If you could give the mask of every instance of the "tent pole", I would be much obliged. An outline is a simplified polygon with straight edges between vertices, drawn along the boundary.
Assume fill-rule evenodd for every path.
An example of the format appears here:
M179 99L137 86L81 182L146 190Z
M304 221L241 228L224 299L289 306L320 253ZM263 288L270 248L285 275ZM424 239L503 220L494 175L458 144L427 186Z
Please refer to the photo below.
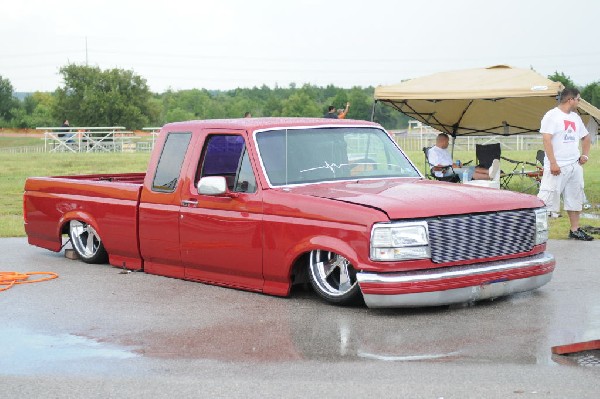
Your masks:
M458 128L458 123L457 123L453 125L453 130L451 135L452 139L452 143L451 154L452 159L454 159L454 150L456 137L456 133Z
M371 118L371 122L375 121L374 120L375 106L377 102L377 100L374 100L372 108Z

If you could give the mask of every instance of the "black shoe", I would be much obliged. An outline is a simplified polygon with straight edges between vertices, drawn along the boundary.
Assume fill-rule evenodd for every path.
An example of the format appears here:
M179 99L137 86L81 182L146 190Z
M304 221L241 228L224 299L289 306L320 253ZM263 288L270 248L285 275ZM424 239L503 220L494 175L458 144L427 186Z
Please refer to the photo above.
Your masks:
M569 232L569 239L573 239L585 241L592 241L594 238L586 233L580 228L578 228L578 230Z
M596 227L588 225L583 225L585 226L581 226L580 229L589 234L600 234L600 227Z

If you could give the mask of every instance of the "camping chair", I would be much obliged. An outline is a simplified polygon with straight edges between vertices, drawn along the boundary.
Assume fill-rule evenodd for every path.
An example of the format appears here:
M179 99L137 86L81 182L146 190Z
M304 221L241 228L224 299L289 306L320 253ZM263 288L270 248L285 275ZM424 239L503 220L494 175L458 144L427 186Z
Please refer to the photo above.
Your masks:
M536 169L532 171L525 171L524 175L533 181L523 192L528 192L532 187L539 188L543 174L543 170L545 154L545 150L538 150L536 154L536 163L526 162L526 164L535 167Z
M494 159L503 160L515 165L510 172L500 171L500 187L506 189L513 176L520 174L517 170L522 163L521 161L512 160L501 155L501 147L500 143L495 143L491 144L476 144L476 158L477 166L488 169L490 168Z
M425 165L424 169L425 173L425 177L428 179L432 179L436 180L456 183L460 182L460 177L454 171L451 165L443 168L442 171L445 174L449 169L453 172L447 176L439 177L435 175L433 170L433 166L429 163L428 152L431 147L423 147L423 151L425 156Z
M535 162L521 161L513 161L502 157L502 159L515 163L515 167L511 173L502 173L501 178L501 184L502 188L508 189L508 186L514 176L520 176L520 183L512 188L525 193L534 191L533 188L537 189L539 187L543 173L543 166L545 154L543 150L538 150L536 154L536 158ZM526 170L526 166L529 169L534 168L534 170Z
M501 150L500 143L495 143L493 144L476 144L476 166L488 169L490 168L494 159L501 159Z

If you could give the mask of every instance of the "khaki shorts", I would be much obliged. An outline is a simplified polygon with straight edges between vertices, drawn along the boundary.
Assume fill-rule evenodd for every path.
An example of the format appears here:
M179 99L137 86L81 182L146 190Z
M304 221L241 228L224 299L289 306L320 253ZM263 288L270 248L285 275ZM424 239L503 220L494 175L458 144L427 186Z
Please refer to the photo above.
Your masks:
M564 205L564 210L569 211L581 211L584 197L584 188L583 169L579 163L575 163L562 167L560 175L556 176L552 175L549 168L545 169L543 175L538 196L546 205L549 211L556 212L560 212L560 198L562 194Z

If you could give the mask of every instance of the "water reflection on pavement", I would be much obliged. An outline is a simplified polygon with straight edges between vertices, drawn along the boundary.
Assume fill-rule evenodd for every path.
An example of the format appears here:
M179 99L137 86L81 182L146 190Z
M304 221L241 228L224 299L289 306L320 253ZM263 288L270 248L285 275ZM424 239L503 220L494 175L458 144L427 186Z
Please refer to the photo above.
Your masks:
M395 309L373 310L362 306L342 308L324 304L311 292L296 290L290 298L280 298L138 273L124 275L106 265L87 265L66 259L60 255L22 245L13 254L25 253L26 271L43 268L58 272L61 278L50 282L14 288L1 294L6 322L1 327L0 374L100 372L134 373L141 370L147 372L162 360L202 360L258 364L306 361L335 362L426 362L464 364L510 364L558 366L550 351L551 346L600 338L600 296L595 283L598 271L596 267L581 260L574 248L584 243L560 242L554 245L566 255L557 254L558 266L552 281L542 289L476 305L417 309Z

